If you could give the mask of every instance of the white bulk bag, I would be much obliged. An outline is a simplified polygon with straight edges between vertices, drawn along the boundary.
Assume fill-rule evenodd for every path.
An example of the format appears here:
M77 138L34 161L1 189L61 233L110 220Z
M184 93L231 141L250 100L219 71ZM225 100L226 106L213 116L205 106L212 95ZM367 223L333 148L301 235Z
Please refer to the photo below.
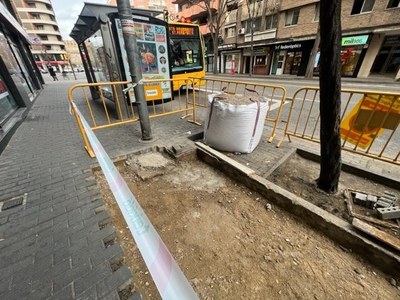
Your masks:
M229 103L230 94L217 94L209 95L208 100L210 104L208 107L207 115L204 127L204 143L218 150L230 152L251 153L257 146L261 138L268 108L268 104L266 98L237 95L233 95L237 98L239 96L245 98L242 102L249 104L235 104Z

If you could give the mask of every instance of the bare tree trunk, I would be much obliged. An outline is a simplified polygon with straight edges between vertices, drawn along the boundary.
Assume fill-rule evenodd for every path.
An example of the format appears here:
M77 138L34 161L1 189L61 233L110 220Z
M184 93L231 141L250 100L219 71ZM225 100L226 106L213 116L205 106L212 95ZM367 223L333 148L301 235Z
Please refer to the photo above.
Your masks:
M337 193L341 167L340 116L341 94L341 62L340 58L341 40L341 21L340 17L341 11L341 0L320 0L320 26L321 46L320 69L320 129L321 151L320 174L317 183L318 187L329 193Z
M309 60L306 71L305 78L310 79L312 79L313 78L314 68L315 59L319 48L320 42L320 26L318 25L316 36L316 37L311 54Z
M218 74L218 33L214 33L213 44L213 51L214 55L213 60L213 74Z
M249 73L249 77L252 77L253 72L254 58L254 54L253 37L254 31L253 26L254 24L252 19L251 24L251 40L250 63Z

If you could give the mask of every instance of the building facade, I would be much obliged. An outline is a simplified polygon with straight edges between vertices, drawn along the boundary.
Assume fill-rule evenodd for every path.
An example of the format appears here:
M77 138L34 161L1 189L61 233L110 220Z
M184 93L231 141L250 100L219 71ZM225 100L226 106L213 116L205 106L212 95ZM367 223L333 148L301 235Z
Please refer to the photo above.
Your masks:
M67 53L67 57L72 68L82 67L82 62L78 46L74 40L70 39L66 40L64 40L65 48Z
M227 9L225 22L220 33L221 41L219 48L219 69L221 73L249 73L271 75L279 75L283 74L303 76L306 71L312 49L318 32L319 12L319 0L271 0L251 1L249 5L245 0L227 0ZM355 77L367 77L376 75L396 78L400 77L400 5L398 0L342 0L342 49L341 53L342 67L342 76ZM179 7L180 13L188 17L193 15L185 3L191 3L185 0L179 0ZM319 53L314 62L314 73L318 75L319 67ZM192 21L198 20L192 17Z
M176 13L176 8L174 4L173 5L171 0L131 0L130 2L131 6L135 8L146 9L156 10L160 11L167 10L172 14ZM107 4L113 5L117 5L117 1L115 0L107 0Z
M50 0L14 0L13 3L24 28L30 36L33 43L32 50L36 63L41 70L47 70L47 66L51 66L57 70L60 71L68 64L65 46L56 20L54 11Z
M9 1L0 0L0 152L4 149L9 139L15 130L27 114L34 101L42 88L43 79L36 65L32 54L29 48L31 41L29 36L17 20L15 11Z

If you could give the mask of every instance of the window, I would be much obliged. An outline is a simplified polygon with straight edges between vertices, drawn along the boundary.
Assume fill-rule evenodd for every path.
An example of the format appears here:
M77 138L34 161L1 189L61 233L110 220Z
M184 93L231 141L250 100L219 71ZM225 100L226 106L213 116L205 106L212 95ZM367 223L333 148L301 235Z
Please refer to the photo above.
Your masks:
M315 6L315 14L314 21L319 21L320 15L320 4L318 1Z
M40 15L37 13L30 13L32 19L40 19Z
M46 35L39 35L37 36L41 39L39 40L46 41L48 40L48 36Z
M278 22L277 14L272 15L266 16L266 30L273 29L277 28L277 20Z
M30 8L36 8L36 4L34 3L27 3L27 6Z
M253 21L253 26L254 32L260 31L261 21L261 17L257 17L259 18L255 18Z
M354 0L353 9L352 7L351 15L353 15L368 12L372 11L374 4L375 0Z
M234 37L236 34L236 26L232 26L234 27L225 28L225 37L229 38L230 37Z
M286 12L285 26L297 25L298 21L300 10L298 7L297 9L293 9Z
M44 26L42 25L36 25L36 30L44 30Z
M387 7L388 8L395 8L400 7L400 0L389 0Z
M253 19L253 33L254 32L260 31L261 21L261 17L258 17ZM249 19L244 22L242 22L242 28L246 28L246 34L250 34L251 32L251 26L252 20L250 19Z

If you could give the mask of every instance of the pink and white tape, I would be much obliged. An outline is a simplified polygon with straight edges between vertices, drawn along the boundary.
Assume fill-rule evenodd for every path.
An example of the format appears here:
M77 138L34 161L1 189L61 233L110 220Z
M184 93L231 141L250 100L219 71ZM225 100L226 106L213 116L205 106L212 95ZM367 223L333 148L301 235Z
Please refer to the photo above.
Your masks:
M71 104L81 120L87 136L112 192L126 221L139 250L150 272L160 294L163 299L176 300L174 299L184 300L199 299L183 273L140 206L135 197L130 190L125 181L111 160L79 110L73 102Z

